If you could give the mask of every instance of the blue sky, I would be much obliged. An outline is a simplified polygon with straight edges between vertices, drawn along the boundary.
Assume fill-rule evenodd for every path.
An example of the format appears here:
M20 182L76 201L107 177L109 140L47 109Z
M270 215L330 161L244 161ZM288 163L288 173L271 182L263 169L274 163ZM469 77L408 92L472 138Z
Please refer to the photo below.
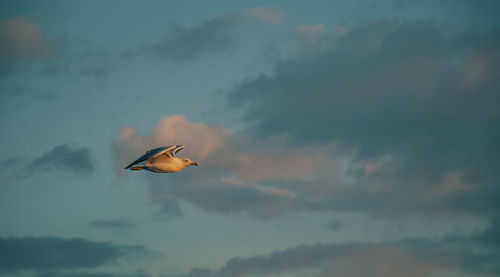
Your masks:
M0 276L38 277L49 276L91 277L174 276L452 276L477 277L496 276L500 271L499 176L499 94L500 52L498 4L493 1L253 1L11 1L0 4L0 232ZM201 164L169 175L122 169L150 148L181 143L187 147L178 154Z

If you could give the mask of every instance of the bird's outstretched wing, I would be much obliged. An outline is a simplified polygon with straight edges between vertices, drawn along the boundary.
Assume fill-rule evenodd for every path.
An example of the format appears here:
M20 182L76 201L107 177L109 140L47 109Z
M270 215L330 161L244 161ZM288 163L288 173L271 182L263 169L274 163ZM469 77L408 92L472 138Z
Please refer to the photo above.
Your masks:
M176 148L176 146L170 145L162 147L161 147L149 150L143 155L127 166L127 167L124 168L127 169L134 165L142 162L155 157L164 153L168 153L170 156L170 152L167 151L169 151L175 148Z
M177 153L178 152L184 148L184 145L176 145L175 148L171 149L170 152L171 156L174 157L175 157L175 156Z
M176 153L183 148L185 147L181 145L177 145L177 146L169 148L165 151L153 156L153 157L148 160L151 163L167 163L171 161L171 160L175 158L175 153Z

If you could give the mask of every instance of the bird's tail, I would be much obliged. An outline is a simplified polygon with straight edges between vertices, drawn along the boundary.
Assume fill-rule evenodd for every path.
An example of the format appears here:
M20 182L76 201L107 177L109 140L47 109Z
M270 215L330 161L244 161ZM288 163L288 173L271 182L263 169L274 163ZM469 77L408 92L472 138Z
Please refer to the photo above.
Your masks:
M147 166L143 165L137 165L139 166L134 166L130 167L130 170L141 170L145 168Z

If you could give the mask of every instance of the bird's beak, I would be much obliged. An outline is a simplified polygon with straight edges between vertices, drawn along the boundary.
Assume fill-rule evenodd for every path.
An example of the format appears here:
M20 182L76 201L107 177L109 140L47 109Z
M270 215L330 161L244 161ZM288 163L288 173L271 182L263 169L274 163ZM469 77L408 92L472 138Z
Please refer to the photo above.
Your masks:
M199 166L198 165L200 164L197 162L192 162L191 165Z

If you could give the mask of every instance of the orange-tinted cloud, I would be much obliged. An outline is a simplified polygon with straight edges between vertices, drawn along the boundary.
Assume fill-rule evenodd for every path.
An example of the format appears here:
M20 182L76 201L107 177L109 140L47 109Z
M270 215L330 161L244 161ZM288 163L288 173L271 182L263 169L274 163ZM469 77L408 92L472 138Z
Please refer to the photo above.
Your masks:
M229 260L224 266L213 272L207 271L193 271L186 276L208 277L213 276L225 277L234 276L289 276L289 274L300 276L331 277L371 276L378 277L397 277L401 276L416 277L423 277L441 271L461 259L470 257L457 255L451 251L439 251L433 243L421 242L429 248L423 249L413 244L409 240L390 243L373 243L361 242L339 243L307 245L301 245L280 251L276 251L268 255L259 255L251 257L236 257Z
M301 24L303 25L298 25L296 28L296 32L300 39L302 43L306 45L307 46L311 46L317 43L319 39L321 34L325 32L326 28L323 24L311 25L307 25Z
M149 149L165 145L176 145L181 144L187 146L181 154L196 161L210 163L217 167L226 169L228 174L235 175L239 178L249 181L257 181L265 179L281 179L286 180L312 174L325 163L327 157L316 150L306 149L288 149L274 145L274 148L260 145L251 147L247 146L243 150L231 147L229 141L233 144L242 144L245 139L239 137L232 131L222 127L190 122L183 115L174 115L162 119L152 128L150 133L146 135L140 135L134 127L124 127L114 144L115 150L115 167L120 170L129 162ZM265 152L263 148L271 149Z
M237 160L238 167L236 171L238 175L247 180L272 179L279 179L290 180L302 176L306 176L311 174L318 170L327 159L327 158L319 153L309 154L308 155L290 149L286 153L283 149L277 153L269 153L259 152L245 153L238 155Z
M212 126L189 122L184 116L178 115L174 115L160 120L158 124L152 128L150 134L146 135L140 135L134 127L125 127L121 129L120 134L114 144L115 150L115 162L118 168L119 168L128 161L152 148L167 145L176 145L181 144L186 146L184 152L194 160L202 162L215 152L222 150L224 147L226 138L231 132L221 127Z
M440 265L440 260L436 259L419 257L394 246L382 245L375 247L366 249L347 258L342 260L323 276L339 276L337 277L358 276L387 277L405 276L410 277L426 276L430 273L438 269Z
M243 15L249 16L256 19L268 21L268 22L276 24L277 23L283 23L286 19L286 15L282 9L275 7L258 7L260 8L255 8L243 10L241 13Z
M36 25L29 21L24 17L14 17L16 18L5 19L0 21L0 61L31 61L42 57L52 50L52 43L47 38L43 31Z
M174 115L162 119L147 134L141 135L134 127L124 127L113 144L114 161L116 172L126 173L123 169L126 165L150 149L166 145L185 145L186 148L176 155L186 157L201 163L199 167L191 168L180 174L163 175L159 174L146 174L150 185L153 200L167 210L172 207L172 196L189 201L207 210L227 213L242 211L262 217L266 217L287 211L292 203L299 198L293 187L288 187L286 183L311 177L327 165L328 158L325 149L308 146L288 149L282 141L272 140L254 141L223 127L191 122L181 115Z

